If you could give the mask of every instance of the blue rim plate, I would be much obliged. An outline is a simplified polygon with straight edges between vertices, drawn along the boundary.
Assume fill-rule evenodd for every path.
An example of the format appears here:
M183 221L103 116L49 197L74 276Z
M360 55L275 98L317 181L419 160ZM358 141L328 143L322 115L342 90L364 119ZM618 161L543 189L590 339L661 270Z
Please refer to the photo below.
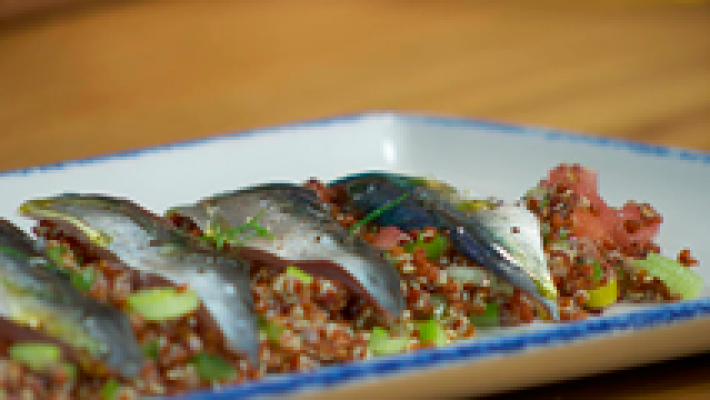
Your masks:
M701 261L698 271L710 282L710 250L704 247L704 228L710 225L710 218L703 208L710 200L710 157L708 153L532 127L454 117L383 112L348 115L250 131L23 169L0 172L0 217L11 219L27 230L31 223L15 217L15 208L25 199L66 191L99 192L126 196L157 212L216 192L271 180L302 180L312 177L327 179L363 170L382 169L433 176L482 193L514 199L542 178L550 168L561 162L578 162L600 171L601 194L616 206L630 198L650 202L666 217L659 241L669 255L689 246ZM180 397L186 399L212 399L292 395L323 398L350 395L354 397L377 396L393 389L398 395L483 394L667 358L710 349L710 292L707 283L700 299L673 304L619 307L600 317L573 324L538 324L528 328L504 331L447 347L327 368L308 373L282 375L217 391L196 392ZM553 355L566 363L535 374L518 368L523 357L539 357L539 362L554 362ZM473 375L494 362L504 364L506 378L482 383ZM584 345L602 343L597 357L584 352ZM581 350L586 359L569 362L570 356ZM641 340L653 340L643 350L634 345ZM614 353L613 360L595 358L609 356L609 351Z

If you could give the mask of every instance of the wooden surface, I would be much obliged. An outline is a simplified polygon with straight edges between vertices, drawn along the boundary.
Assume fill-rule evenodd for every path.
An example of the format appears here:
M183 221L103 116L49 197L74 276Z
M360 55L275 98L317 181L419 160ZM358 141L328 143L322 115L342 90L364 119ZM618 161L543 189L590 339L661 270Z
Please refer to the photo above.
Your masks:
M591 134L632 139L710 151L710 9L705 2L602 1L586 6L558 1L316 1L279 1L131 2L82 2L67 9L0 21L0 170L87 156L253 127L364 110L412 110L464 115L584 131ZM710 355L675 362L515 394L520 397L553 398L603 397L608 398L702 398L710 392Z

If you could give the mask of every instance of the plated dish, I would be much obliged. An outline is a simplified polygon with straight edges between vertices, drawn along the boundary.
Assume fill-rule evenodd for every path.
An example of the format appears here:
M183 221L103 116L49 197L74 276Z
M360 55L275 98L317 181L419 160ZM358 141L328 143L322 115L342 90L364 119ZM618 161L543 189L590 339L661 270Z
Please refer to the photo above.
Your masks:
M105 159L36 172L20 171L4 174L0 186L20 188L20 213L40 221L34 230L45 247L24 244L20 252L46 251L13 261L47 265L100 306L123 310L136 338L108 350L100 329L87 332L86 353L106 367L105 378L86 381L86 396L139 392L157 395L206 387L221 388L208 396L293 392L384 373L405 380L408 372L427 373L429 367L464 368L460 360L516 353L538 346L560 346L557 342L637 329L663 322L702 321L707 310L707 272L694 258L703 260L703 251L687 253L699 241L687 234L698 228L696 220L676 232L675 241L662 241L664 258L656 241L662 216L675 223L692 220L674 207L663 208L664 198L641 186L639 194L659 209L635 201L615 210L599 197L592 170L562 163L541 182L544 171L565 161L587 162L581 137L569 136L566 151L546 160L531 158L529 164L553 161L522 186L520 177L532 174L528 164L511 175L493 169L486 146L521 153L535 143L542 154L555 149L555 133L532 130L512 141L508 140L526 129L453 120L405 116L373 115L242 136L225 137L109 160ZM298 166L277 172L294 174L291 178L238 168L249 158L268 151L289 153L288 142L298 135L336 147L348 142L347 133L364 133L352 145L368 150L357 158L338 157L300 177L297 171L315 161L308 154L288 159ZM185 168L184 161L201 155L207 164L196 169L205 174L216 164L221 172L189 185L168 170ZM703 153L678 152L677 171L697 176L708 173ZM157 166L133 188L123 181L91 180L91 176L124 176L147 165ZM618 307L616 300L677 302L670 306ZM618 149L604 149L590 165L603 171ZM65 187L47 192L34 185L41 181L57 183L56 174L63 174ZM433 138L443 139L438 159L422 149ZM635 192L611 190L611 200L620 205ZM142 356L142 372L116 366L138 364L136 348ZM698 191L687 203L699 202L709 194L701 186ZM11 220L29 230L33 224L12 215ZM444 169L455 161L466 161L467 168ZM477 146L472 154L457 153L468 143ZM488 171L481 180L467 174L469 170ZM350 385L348 391L373 384L367 380ZM255 175L234 185L234 176ZM638 181L633 174L617 188ZM18 208L4 198L0 206ZM504 182L510 186L497 192L495 186ZM25 237L3 246L11 249ZM350 175L365 170L388 171ZM472 188L473 196L456 188ZM159 181L165 190L151 190ZM587 320L565 325L558 321ZM21 238L17 230L6 236ZM259 185L263 181L288 183Z

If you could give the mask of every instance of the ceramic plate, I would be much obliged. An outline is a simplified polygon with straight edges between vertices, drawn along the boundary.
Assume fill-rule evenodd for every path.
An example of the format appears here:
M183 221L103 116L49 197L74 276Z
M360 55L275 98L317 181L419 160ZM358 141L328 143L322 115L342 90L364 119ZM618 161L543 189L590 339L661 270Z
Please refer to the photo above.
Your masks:
M375 169L435 177L483 195L492 195L513 201L544 177L549 169L562 162L577 162L599 171L601 195L617 207L629 199L652 203L665 218L659 240L666 254L672 255L688 246L701 263L697 271L710 283L710 248L707 244L707 230L710 225L710 154L535 128L454 118L387 113L371 113L269 128L111 155L0 173L0 217L9 219L28 230L32 222L18 218L14 211L23 200L69 191L103 193L127 197L158 213L173 205L191 202L213 193L268 181L302 181L311 177L327 180L355 172ZM706 284L700 299L674 304L616 308L602 316L574 324L537 324L521 329L503 330L445 348L424 351L323 369L312 373L278 376L238 387L190 394L189 399L225 399L240 396L277 396L290 395L320 398L428 397L454 394L477 395L513 389L710 350L710 287Z

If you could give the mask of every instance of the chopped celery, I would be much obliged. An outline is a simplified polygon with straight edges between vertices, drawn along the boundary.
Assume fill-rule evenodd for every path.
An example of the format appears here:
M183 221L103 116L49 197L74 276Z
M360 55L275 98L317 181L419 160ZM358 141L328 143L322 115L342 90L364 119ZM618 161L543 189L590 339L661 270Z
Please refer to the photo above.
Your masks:
M408 338L402 337L392 337L387 330L376 326L371 332L369 344L369 348L372 353L376 355L383 355L399 353L407 349L408 342L409 342Z
M102 388L100 393L101 397L101 400L118 400L118 396L120 389L120 385L118 381L114 378L112 378L105 383Z
M258 322L260 330L264 332L269 340L273 343L278 343L280 337L283 332L284 328L276 324L272 323L267 320L262 316L258 316Z
M486 303L486 309L484 313L470 316L470 321L474 326L483 327L491 327L500 325L499 310L498 304L494 302Z
M419 324L419 334L420 342L424 344L432 344L436 346L442 346L446 344L447 340L445 331L439 322L435 320L429 320Z
M588 307L598 309L607 307L613 305L617 301L618 295L618 285L617 280L613 279L606 284L596 289L590 290L588 292L589 297L585 304Z
M199 307L200 301L197 295L194 291L177 292L173 287L156 287L142 290L132 293L128 298L128 303L131 309L139 313L148 321L164 321L179 318L195 310Z
M61 354L60 350L56 345L47 343L27 342L25 343L18 343L9 348L8 353L11 358L30 367L31 369L39 371L43 370L52 365L59 363Z
M197 372L201 379L208 381L222 381L231 379L235 372L234 368L228 363L221 358L208 353L199 353L192 358L191 362L195 367Z
M414 251L414 248L418 247L422 247L426 250L428 259L433 261L439 259L442 255L449 245L448 239L443 235L436 234L430 242L424 242L423 237L419 236L416 242L412 242L404 244L403 247L405 251L410 252Z
M287 275L295 278L301 281L306 284L311 284L314 278L309 274L299 269L294 266L287 266L285 273Z
M679 294L683 300L693 299L699 295L703 287L703 280L698 274L674 260L665 257L654 253L649 253L646 259L642 260L636 260L634 266L644 270L652 277L658 278L669 288L672 293Z

